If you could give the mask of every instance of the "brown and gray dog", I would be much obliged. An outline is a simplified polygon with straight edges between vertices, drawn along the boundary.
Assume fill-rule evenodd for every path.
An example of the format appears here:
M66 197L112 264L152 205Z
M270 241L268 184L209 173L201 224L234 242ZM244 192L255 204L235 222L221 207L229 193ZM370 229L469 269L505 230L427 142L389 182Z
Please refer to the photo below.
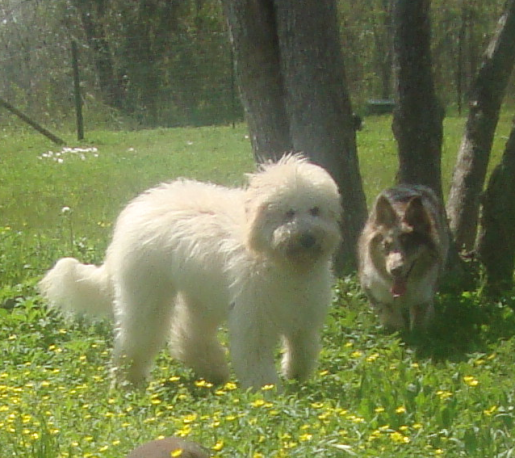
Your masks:
M434 315L433 303L439 278L445 266L449 242L446 228L444 211L439 200L430 188L420 185L400 185L380 192L359 240L360 282L372 306L378 314L382 324L389 329L398 330L408 327L412 330L427 327Z

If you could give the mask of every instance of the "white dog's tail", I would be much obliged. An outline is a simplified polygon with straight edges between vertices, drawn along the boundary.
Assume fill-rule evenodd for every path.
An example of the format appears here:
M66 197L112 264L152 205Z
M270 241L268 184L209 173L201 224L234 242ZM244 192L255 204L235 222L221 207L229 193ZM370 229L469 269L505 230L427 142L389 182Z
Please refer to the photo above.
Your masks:
M81 313L92 315L113 315L112 303L113 299L112 285L107 270L104 265L99 267L92 265L86 265L73 258L62 258L57 263L45 276L39 284L41 293L51 306L66 312Z

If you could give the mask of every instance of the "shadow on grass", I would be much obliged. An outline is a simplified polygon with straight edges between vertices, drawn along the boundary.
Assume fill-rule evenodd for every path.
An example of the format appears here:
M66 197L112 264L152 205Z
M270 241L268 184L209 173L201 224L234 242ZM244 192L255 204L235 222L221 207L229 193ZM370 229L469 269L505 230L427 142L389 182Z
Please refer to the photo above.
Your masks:
M421 358L427 358L437 361L458 361L466 359L468 354L476 352L488 353L495 342L513 337L515 333L515 319L514 306L512 297L502 301L494 302L481 297L478 293L465 292L460 295L454 294L447 294L441 295L436 307L436 317L434 323L428 331L423 333L404 333L402 337L406 344L415 349L417 356Z

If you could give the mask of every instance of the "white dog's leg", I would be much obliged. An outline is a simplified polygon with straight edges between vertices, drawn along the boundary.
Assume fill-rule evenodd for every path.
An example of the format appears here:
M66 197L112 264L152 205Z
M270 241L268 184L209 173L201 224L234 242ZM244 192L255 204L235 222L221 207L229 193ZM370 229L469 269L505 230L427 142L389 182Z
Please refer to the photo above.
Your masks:
M243 388L252 388L257 389L266 385L274 385L281 388L274 361L274 352L278 339L278 333L272 323L262 317L250 307L245 309L236 305L230 314L229 324L230 353L236 375Z
M201 306L191 299L186 299L182 294L174 316L172 331L172 336L170 348L172 355L194 370L197 376L216 384L225 383L229 378L229 371L224 348L217 340L218 327L220 320L207 309Z
M118 294L115 303L116 330L113 363L113 369L116 382L127 382L135 386L141 386L150 372L155 356L164 345L170 331L171 319L173 307L170 295L159 291L145 291L144 286L139 289L134 288L130 291L125 290Z
M291 378L303 381L309 377L315 368L317 359L320 349L320 345L318 331L311 329L302 329L288 334L284 336L285 352L282 361L282 369L283 373L287 378Z

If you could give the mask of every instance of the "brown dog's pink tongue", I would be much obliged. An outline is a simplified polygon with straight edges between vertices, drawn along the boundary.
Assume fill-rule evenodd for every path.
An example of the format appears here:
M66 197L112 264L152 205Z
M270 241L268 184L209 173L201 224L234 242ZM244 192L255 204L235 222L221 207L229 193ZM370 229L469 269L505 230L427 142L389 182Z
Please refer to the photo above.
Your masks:
M394 298L397 297L403 296L406 292L407 288L407 283L405 279L403 278L394 278L392 287L391 288L391 292Z

